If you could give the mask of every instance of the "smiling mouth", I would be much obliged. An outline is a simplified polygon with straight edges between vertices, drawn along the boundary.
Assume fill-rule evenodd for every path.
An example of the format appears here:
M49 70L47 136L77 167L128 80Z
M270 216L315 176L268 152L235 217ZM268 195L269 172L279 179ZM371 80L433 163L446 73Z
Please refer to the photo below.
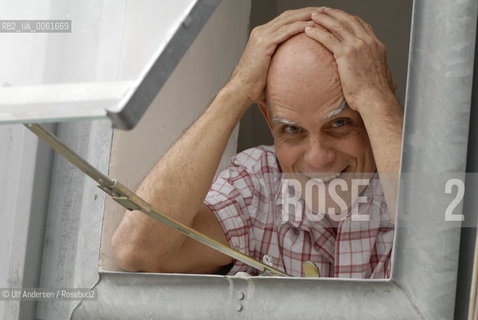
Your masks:
M329 182L340 177L344 172L345 174L346 169L345 169L342 171L334 174L326 175L328 176L323 175L320 177L310 175L302 174L303 175L309 179L312 180L317 183L324 183L324 184Z

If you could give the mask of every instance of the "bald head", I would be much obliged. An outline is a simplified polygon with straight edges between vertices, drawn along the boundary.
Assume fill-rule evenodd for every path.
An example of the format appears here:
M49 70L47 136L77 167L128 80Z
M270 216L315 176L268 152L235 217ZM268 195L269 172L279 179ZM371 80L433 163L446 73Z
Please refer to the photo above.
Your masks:
M274 54L271 66L271 71L278 71L289 66L312 65L318 64L324 67L335 68L335 66L331 66L331 64L335 64L335 60L331 52L318 42L308 37L304 32L289 39L280 45Z
M314 93L318 97L325 95L333 88L340 87L340 81L338 76L336 63L332 53L321 44L302 33L291 38L282 44L276 51L273 56L268 75L266 93L267 98L271 103L277 95L281 97L292 95L301 95ZM294 100L294 96L288 97Z

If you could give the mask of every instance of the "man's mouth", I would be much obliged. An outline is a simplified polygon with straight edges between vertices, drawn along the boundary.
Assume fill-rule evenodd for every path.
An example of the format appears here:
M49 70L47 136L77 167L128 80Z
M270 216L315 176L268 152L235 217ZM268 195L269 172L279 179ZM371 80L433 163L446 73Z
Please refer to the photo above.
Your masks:
M327 183L334 179L338 178L341 174L341 172L333 175L320 178L312 178L310 179L318 183Z
M345 174L346 169L344 169L344 170L340 172L327 175L323 175L323 174L319 176L314 174L303 174L304 176L313 181L317 183L324 183L324 184L328 183L333 180L339 178L344 172Z

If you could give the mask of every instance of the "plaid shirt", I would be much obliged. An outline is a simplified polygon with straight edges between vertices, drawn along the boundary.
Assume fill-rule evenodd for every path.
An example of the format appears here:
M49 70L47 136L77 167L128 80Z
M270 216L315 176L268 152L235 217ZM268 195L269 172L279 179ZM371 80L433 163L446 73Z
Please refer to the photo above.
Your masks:
M312 260L318 267L322 277L360 278L390 278L392 245L394 231L379 182L373 180L360 196L366 196L367 202L358 204L358 214L370 216L369 221L352 221L349 213L335 228L327 218L312 222L305 213L299 222L293 217L282 219L282 175L272 146L260 146L239 153L231 159L229 168L217 176L204 202L215 214L223 229L231 247L260 261L269 260L274 267L294 276L303 276L302 262ZM235 259L232 269L227 273L231 275L241 271L254 275L259 274L257 270ZM310 210L307 206L303 206L303 210Z

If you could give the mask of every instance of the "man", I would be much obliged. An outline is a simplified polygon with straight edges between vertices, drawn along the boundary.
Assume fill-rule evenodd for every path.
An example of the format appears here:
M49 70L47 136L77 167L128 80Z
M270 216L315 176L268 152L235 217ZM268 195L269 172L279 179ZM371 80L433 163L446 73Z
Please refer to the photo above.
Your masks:
M264 260L294 276L302 276L301 262L312 260L318 267L322 276L339 277L381 278L389 276L396 191L395 183L372 184L361 192L370 198L357 210L362 213L378 202L379 210L372 210L369 221L352 222L350 214L342 215L338 222L326 213L324 219L305 218L299 221L288 219L284 213L283 200L285 196L281 184L282 174L292 175L303 186L312 180L327 186L343 176L377 172L380 177L398 174L403 113L394 93L393 85L386 61L385 48L375 36L370 26L358 18L339 10L327 8L306 8L286 12L270 22L254 29L241 59L230 79L205 112L159 161L140 186L138 193L156 209L201 232L256 259ZM113 249L120 265L127 270L157 272L211 273L247 271L254 274L253 269L189 238L139 212L127 212L112 239ZM274 147L253 148L237 155L232 159L230 168L219 175L211 187L215 173L229 137L248 107L257 101L274 137ZM302 210L317 211L319 199L310 201Z

